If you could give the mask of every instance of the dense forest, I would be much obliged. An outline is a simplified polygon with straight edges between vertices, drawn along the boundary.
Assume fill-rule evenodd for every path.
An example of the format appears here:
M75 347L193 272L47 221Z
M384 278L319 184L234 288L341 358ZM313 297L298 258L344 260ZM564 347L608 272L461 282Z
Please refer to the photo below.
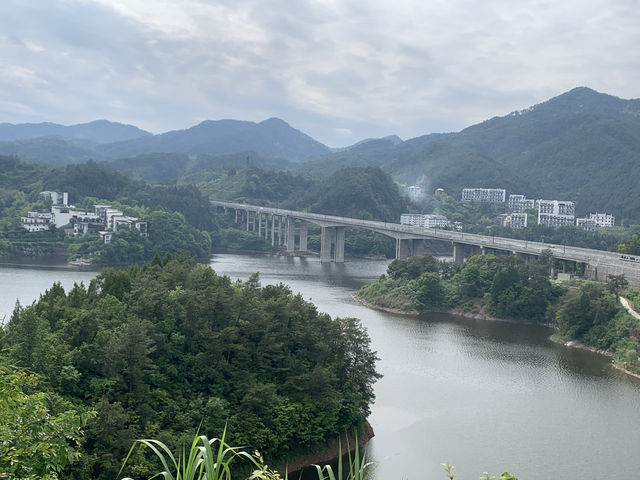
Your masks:
M48 394L53 415L68 418L71 427L79 425L78 414L86 421L85 436L78 448L81 458L64 472L63 478L113 480L135 438L155 437L174 447L197 431L214 437L226 428L229 442L259 450L274 462L307 452L348 430L360 426L369 413L374 396L372 385L379 376L366 332L355 318L332 319L281 284L261 287L257 275L245 282L233 281L186 257L175 259L168 256L123 270L105 269L88 285L75 285L68 293L56 283L30 307L17 305L10 320L0 331L1 363L36 373L40 380L31 389ZM136 475L145 476L153 466L142 456L136 457Z
M487 314L497 317L555 326L559 340L577 340L595 348L613 351L618 364L631 371L640 372L640 323L626 312L618 300L618 295L629 297L640 308L640 290L629 287L623 276L611 276L608 284L574 279L570 283L550 281L549 274L554 261L550 252L527 263L515 255L482 255L470 257L463 267L431 257L415 257L391 262L385 275L361 288L357 295L368 303L376 306L414 313L448 309Z

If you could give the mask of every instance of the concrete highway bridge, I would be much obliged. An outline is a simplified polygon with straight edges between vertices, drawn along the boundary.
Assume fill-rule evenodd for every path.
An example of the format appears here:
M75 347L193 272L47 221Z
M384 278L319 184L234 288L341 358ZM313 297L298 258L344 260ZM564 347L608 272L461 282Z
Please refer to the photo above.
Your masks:
M563 261L563 266L570 262L584 265L585 277L606 282L609 275L624 274L631 285L640 286L640 257L618 253L553 244L474 234L438 229L334 216L213 200L212 204L225 211L234 211L236 222L245 225L247 230L271 240L272 245L284 245L288 253L307 252L308 224L312 223L321 226L321 241L320 262L344 263L344 241L345 229L351 227L367 229L396 239L396 259L425 255L425 242L437 240L452 243L454 261L461 265L466 256L503 251L526 257L539 255L544 251L551 251L554 258Z

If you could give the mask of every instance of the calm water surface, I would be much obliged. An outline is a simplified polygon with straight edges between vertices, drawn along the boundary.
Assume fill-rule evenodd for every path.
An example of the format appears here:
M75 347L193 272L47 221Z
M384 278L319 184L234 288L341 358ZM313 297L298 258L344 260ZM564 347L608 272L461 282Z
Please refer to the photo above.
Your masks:
M220 255L212 258L213 269L234 278L246 279L252 272L260 271L262 283L285 283L332 316L354 316L360 318L368 330L380 358L378 366L384 377L375 386L377 398L370 419L377 436L370 442L370 454L378 463L376 479L444 479L440 463L452 462L459 479L477 479L484 470L497 474L507 469L522 479L640 479L640 385L632 379L616 372L605 357L556 345L548 340L549 330L537 327L471 320L442 314L408 318L368 309L353 300L352 295L363 283L377 277L386 270L387 261L351 261L343 265L320 264L317 259L253 256Z
M70 266L61 258L0 258L0 323L8 321L18 299L23 306L30 305L33 301L38 299L39 295L51 287L54 282L60 282L67 292L76 283L84 282L85 286L97 274L97 270Z
M497 474L507 469L522 479L640 479L640 383L613 370L604 357L555 345L547 340L550 331L540 328L492 322L475 321L441 314L414 319L366 309L351 298L359 286L384 272L388 262L353 260L343 265L321 264L315 259L223 254L212 257L211 266L219 273L243 279L258 270L262 283L285 283L332 316L356 316L366 326L380 358L378 368L385 376L375 386L377 398L370 419L377 436L370 442L370 456L378 462L376 479L444 480L440 463L451 461L460 480L475 479L485 470ZM88 282L97 272L64 268L60 265L31 266L0 264L0 317L11 314L16 298L28 305L56 280L68 288L78 281Z

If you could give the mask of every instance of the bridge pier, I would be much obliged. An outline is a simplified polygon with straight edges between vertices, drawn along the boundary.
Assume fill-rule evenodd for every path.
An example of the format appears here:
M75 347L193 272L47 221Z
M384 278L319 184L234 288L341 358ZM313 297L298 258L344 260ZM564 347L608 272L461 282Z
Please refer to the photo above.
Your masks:
M454 263L458 265L463 265L464 263L464 244L453 242L453 255Z
M337 263L344 263L344 245L345 231L345 227L335 227L336 235L334 250L334 261Z
M271 245L274 246L275 244L275 225L276 215L274 214L272 214L271 219Z
M295 217L287 217L286 246L286 252L291 253L295 251Z
M396 250L395 259L402 259L406 258L411 257L413 252L412 243L412 239L405 239L398 238L396 241Z
M331 261L331 253L333 230L332 228L323 226L321 229L321 244L320 259L321 263L326 263Z
M300 227L299 235L300 237L300 243L299 248L300 252L306 252L308 248L307 243L308 245L308 222L301 220Z
M333 261L337 263L344 263L344 234L345 227L327 227L323 226L321 229L321 244L320 259L321 263L325 263Z

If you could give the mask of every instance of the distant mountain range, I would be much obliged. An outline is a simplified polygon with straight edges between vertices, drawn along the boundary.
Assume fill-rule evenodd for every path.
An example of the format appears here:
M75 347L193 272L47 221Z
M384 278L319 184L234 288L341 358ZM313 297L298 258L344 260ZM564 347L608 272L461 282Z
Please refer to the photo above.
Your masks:
M277 158L297 162L309 157L330 153L329 148L277 118L272 118L258 123L233 120L205 121L188 129L153 135L136 127L101 120L81 125L66 126L50 123L13 125L0 123L0 154L18 156L24 160L51 165L85 162L89 159L103 161L134 157L154 153L173 153L189 155L226 155L244 152L252 152L264 158Z
M85 140L90 142L99 143L119 142L133 139L152 136L152 134L131 125L126 125L105 120L98 120L87 123L67 126L48 122L35 124L29 123L15 125L7 123L0 123L0 142L30 140L43 137L58 137L70 140Z
M582 86L540 104L474 125L456 133L430 134L404 141L395 136L365 140L343 149L332 150L279 119L273 118L258 123L232 120L205 121L191 128L154 135L134 127L102 120L68 127L49 123L16 125L0 124L0 154L17 155L24 160L53 165L93 160L111 162L112 166L132 176L154 182L168 180L220 167L244 167L250 164L265 168L288 169L310 175L327 176L342 168L356 166L379 166L402 184L423 186L429 192L441 187L456 197L464 187L499 187L534 198L556 198L576 201L578 214L603 210L627 221L640 222L640 100L623 100Z

